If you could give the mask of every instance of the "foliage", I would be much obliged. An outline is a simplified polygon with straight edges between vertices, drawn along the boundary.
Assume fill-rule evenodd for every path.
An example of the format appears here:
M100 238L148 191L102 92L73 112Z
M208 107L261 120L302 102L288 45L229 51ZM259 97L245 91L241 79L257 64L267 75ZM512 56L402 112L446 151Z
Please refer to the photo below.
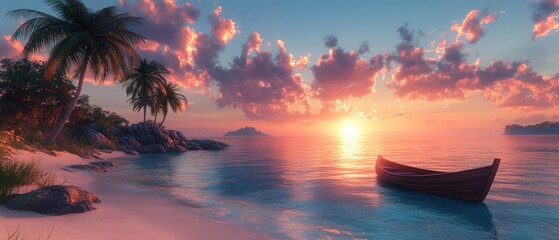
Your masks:
M52 142L62 129L78 101L83 83L86 71L89 68L93 78L101 82L110 77L122 78L127 70L137 63L138 58L133 46L144 41L144 37L128 29L132 25L137 25L141 23L141 18L133 17L126 13L118 13L116 7L108 7L95 11L87 8L81 0L44 0L59 17L56 17L46 13L29 9L20 9L9 11L7 15L25 20L12 36L12 40L27 40L21 54L26 58L32 54L50 48L49 59L45 67L44 78L49 79L58 72L73 74L73 78L79 79L78 86L70 103L48 139L47 143Z
M71 95L76 90L70 80L66 79L62 74L57 74L49 81L42 80L45 67L45 62L22 60L2 59L0 62L0 129L7 131L13 131L15 136L21 136L27 139L40 137L40 133L50 131L49 127L54 125L58 119L55 117L60 115L65 107L71 102Z
M7 196L17 192L18 188L25 185L36 185L43 187L54 185L56 182L56 176L51 172L39 166L39 162L35 160L31 161L23 161L4 157L0 159L0 203L1 205Z
M70 103L72 94L75 88L69 80L60 75L48 81L41 78L47 63L35 61L3 59L0 63L0 131L3 131L3 141L12 145L23 142L34 145L44 142L45 133L51 130L57 120L55 116L59 116ZM81 146L70 146L74 144L86 145L86 142L74 141L85 135L76 134L76 129L93 128L113 140L111 128L127 125L129 121L113 112L109 112L98 106L90 104L88 95L82 95L67 123L69 127L64 135L69 139L59 138L53 150L78 150ZM12 139L5 138L10 135Z
M150 113L155 116L154 121L156 123L158 114L162 113L164 117L160 124L162 125L170 109L175 112L188 108L189 103L186 97L178 92L178 86L169 82L164 78L172 73L166 67L155 61L150 61L143 59L138 67L134 68L121 83L125 89L131 103L134 111L144 111L144 123L146 119L147 108L150 107Z
M174 84L169 82L165 82L162 88L158 88L155 95L154 104L152 108L152 114L157 114L160 110L164 117L160 124L162 125L169 111L169 107L175 113L189 107L189 103L186 97L178 92L178 87Z
M129 101L133 106L133 111L139 111L143 109L144 113L144 123L146 120L146 108L154 105L153 100L157 88L163 88L166 81L165 76L172 73L163 65L155 61L147 61L147 59L143 59L138 66L130 71L122 82L126 92L129 97Z

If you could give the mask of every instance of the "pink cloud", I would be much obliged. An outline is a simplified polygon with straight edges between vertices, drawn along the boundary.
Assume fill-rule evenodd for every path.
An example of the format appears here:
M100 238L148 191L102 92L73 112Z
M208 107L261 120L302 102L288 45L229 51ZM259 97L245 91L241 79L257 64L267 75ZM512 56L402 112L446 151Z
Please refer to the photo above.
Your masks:
M559 22L555 19L559 18L559 0L539 0L532 5L535 11L533 15L534 26L533 27L533 34L532 39L534 40L540 37L546 36L552 31L559 31Z
M138 45L137 48L141 51L149 51L153 52L158 50L161 45L157 42L150 40L145 40L145 42Z
M24 48L24 44L20 41L16 40L12 41L11 36L7 35L0 37L0 59L3 58L14 58L16 59L21 58L21 52L22 52ZM48 59L48 55L43 52L39 53L31 54L30 58L31 60L35 60L44 61Z
M0 58L16 58L21 57L21 53L23 49L23 44L19 41L13 41L11 40L11 36L7 35L6 35L1 38L0 39Z
M475 76L477 68L477 63L470 64L465 61L465 55L463 51L464 42L457 42L447 45L446 42L439 44L441 54L440 58L426 58L423 48L417 47L413 31L409 29L407 25L403 25L399 30L402 41L397 47L397 51L395 55L391 56L391 60L393 60L399 64L395 69L392 81L388 83L388 87L392 89L397 96L403 98L410 100L418 100L435 101L447 99L465 99L470 93L470 87L475 80Z
M438 101L451 99L456 100L464 100L474 93L482 92L487 99L494 102L498 107L514 110L530 111L559 106L559 76L542 76L525 63L521 62L509 63L505 61L497 61L484 68L479 66L479 61L472 63L467 63L463 49L464 43L459 41L449 44L442 40L436 47L437 58L426 58L423 49L418 47L413 32L405 25L399 29L402 41L397 47L396 53L389 58L397 63L393 77L388 85L398 97L410 100Z
M460 23L456 23L452 25L451 30L456 32L457 36L456 37L457 39L462 36L466 38L468 42L473 43L477 42L481 36L483 36L485 33L483 26L488 24L496 20L497 16L496 14L483 14L485 13L479 14L479 10L471 10L464 19L460 25Z
M530 67L523 63L514 63L512 68L508 70L508 75L512 71L513 75L496 82L493 86L484 90L485 97L495 102L497 106L513 110L531 111L555 107L559 107L559 76L543 76L537 73Z
M254 48L250 38L244 45L241 56L235 58L230 68L216 67L211 73L217 84L220 94L216 101L219 107L224 107L229 106L242 109L248 118L268 120L293 120L298 119L309 112L310 105L308 99L308 92L301 76L294 73L294 69L291 64L292 58L286 51L282 41L277 41L280 51L274 56L268 51L259 52L254 56L248 56L249 49Z
M325 40L325 45L330 48L329 53L320 56L317 64L311 67L314 82L312 86L318 93L318 99L329 101L339 99L345 99L351 97L361 97L372 93L375 85L375 79L380 72L384 69L384 58L380 55L375 55L369 60L360 57L359 53L355 51L346 52L340 47L335 48L338 40L333 36L328 36Z
M121 1L120 6L124 12L128 12L132 15L140 17L144 19L143 24L134 30L150 39L150 40L170 46L172 48L179 48L184 45L186 37L184 34L183 27L187 24L193 24L199 16L199 10L190 3L177 4L174 0L159 1L153 0L141 0L137 1Z
M294 66L299 69L304 70L308 65L310 61L310 54L306 54L308 55L299 56L299 58L291 64Z
M253 32L249 38L247 42L247 44L248 50L247 48L248 53L249 55L251 51L260 52L260 47L263 41L259 33L257 32Z
M211 26L211 35L198 32L191 26L199 16L199 10L190 3L178 3L173 0L157 1L153 0L127 1L123 0L119 2L124 11L143 18L144 22L136 31L145 36L149 40L144 44L138 47L139 54L144 58L155 60L162 63L170 69L173 74L167 78L184 88L201 88L205 92L209 91L211 83L211 76L209 72L216 67L218 55L236 33L235 23L231 20L221 17L221 6L208 15Z
M211 31L214 37L219 40L220 43L224 45L228 43L234 36L237 32L236 28L236 24L233 20L224 18L220 16L222 9L220 5L218 8L213 11L213 14L209 15L209 19L211 24Z

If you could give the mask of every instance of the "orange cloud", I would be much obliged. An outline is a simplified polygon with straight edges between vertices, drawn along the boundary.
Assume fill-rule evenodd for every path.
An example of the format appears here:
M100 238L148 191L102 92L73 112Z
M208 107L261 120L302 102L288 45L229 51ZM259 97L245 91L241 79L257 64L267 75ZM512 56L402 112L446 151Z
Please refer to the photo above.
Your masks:
M219 40L220 43L224 45L228 43L234 36L237 32L236 28L236 24L233 20L224 18L220 16L222 9L220 5L218 8L214 10L212 15L209 16L211 24L211 31L214 37Z
M22 52L24 48L24 44L20 41L16 40L12 41L11 36L7 35L6 35L1 38L0 39L0 58L20 58L21 56L21 52ZM36 53L31 55L29 59L34 60L44 61L48 60L48 55L44 53L40 52L42 53Z
M483 14L479 15L478 10L471 10L464 19L461 24L457 23L452 25L451 30L456 32L457 36L456 37L457 41L459 37L464 36L470 43L474 43L478 41L480 37L484 35L484 30L483 25L486 25L496 20L497 15L493 14L490 14L483 16Z
M313 89L316 90L319 98L324 101L331 101L345 99L351 97L361 97L370 94L374 91L375 80L379 73L385 71L384 57L378 54L374 56L369 60L360 57L360 53L363 53L367 51L352 51L346 52L340 47L336 47L338 40L333 36L329 36L324 39L325 45L329 50L329 54L320 56L317 64L311 67L314 81L312 85Z
M306 54L308 55L299 56L299 58L292 64L297 68L303 70L307 67L310 61L310 54Z
M19 41L13 41L11 40L11 36L7 35L4 35L0 40L0 58L14 58L20 56L21 53L23 49L23 44Z
M251 54L249 53L253 51L257 52L260 52L260 47L263 41L259 33L257 32L253 32L249 38L247 42L247 54Z
M157 51L160 45L158 42L150 40L145 40L145 42L138 45L137 48L142 51L150 51L152 52Z
M539 21L534 24L533 31L533 35L532 39L537 39L535 38L546 36L552 31L558 31L559 29L559 22L555 21L558 16L552 15L550 15L544 20Z
M559 24L556 19L559 17L559 0L540 0L535 2L534 2L532 6L534 10L533 19L534 22L532 39L534 40L539 37L546 36L552 31L559 31Z
M509 63L505 61L497 61L484 68L479 67L479 59L472 63L467 63L463 49L465 42L458 41L448 45L444 40L436 46L437 58L425 58L423 48L416 47L418 43L409 27L405 25L399 29L402 41L397 47L397 53L389 58L398 63L393 78L387 85L399 97L411 100L442 101L449 100L464 100L472 94L482 92L486 99L492 101L499 107L513 110L530 111L550 108L559 106L559 75L551 76L540 75L524 62Z

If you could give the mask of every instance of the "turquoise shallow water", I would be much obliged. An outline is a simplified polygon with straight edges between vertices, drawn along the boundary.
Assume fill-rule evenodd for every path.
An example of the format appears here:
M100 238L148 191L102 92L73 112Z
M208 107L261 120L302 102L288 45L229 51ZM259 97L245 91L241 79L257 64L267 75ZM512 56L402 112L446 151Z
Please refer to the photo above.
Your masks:
M221 220L243 225L279 239L515 239L555 239L559 234L559 136L495 136L473 137L416 136L346 138L324 137L215 138L232 146L225 151L193 151L181 154L144 155L133 160L122 159L119 165L100 180L118 191L139 189L182 201L189 205L205 207L204 213ZM494 157L503 159L492 188L484 204L474 204L381 186L377 182L374 167L376 158L379 154L388 159L420 167L451 171L491 164Z

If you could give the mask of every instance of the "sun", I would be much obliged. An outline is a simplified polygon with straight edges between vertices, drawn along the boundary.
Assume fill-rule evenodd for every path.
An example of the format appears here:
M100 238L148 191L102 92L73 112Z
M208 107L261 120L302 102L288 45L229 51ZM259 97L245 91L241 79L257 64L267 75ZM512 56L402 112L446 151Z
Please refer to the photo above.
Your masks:
M354 137L358 135L358 133L357 129L353 123L349 122L343 125L341 132L342 136L347 137Z

